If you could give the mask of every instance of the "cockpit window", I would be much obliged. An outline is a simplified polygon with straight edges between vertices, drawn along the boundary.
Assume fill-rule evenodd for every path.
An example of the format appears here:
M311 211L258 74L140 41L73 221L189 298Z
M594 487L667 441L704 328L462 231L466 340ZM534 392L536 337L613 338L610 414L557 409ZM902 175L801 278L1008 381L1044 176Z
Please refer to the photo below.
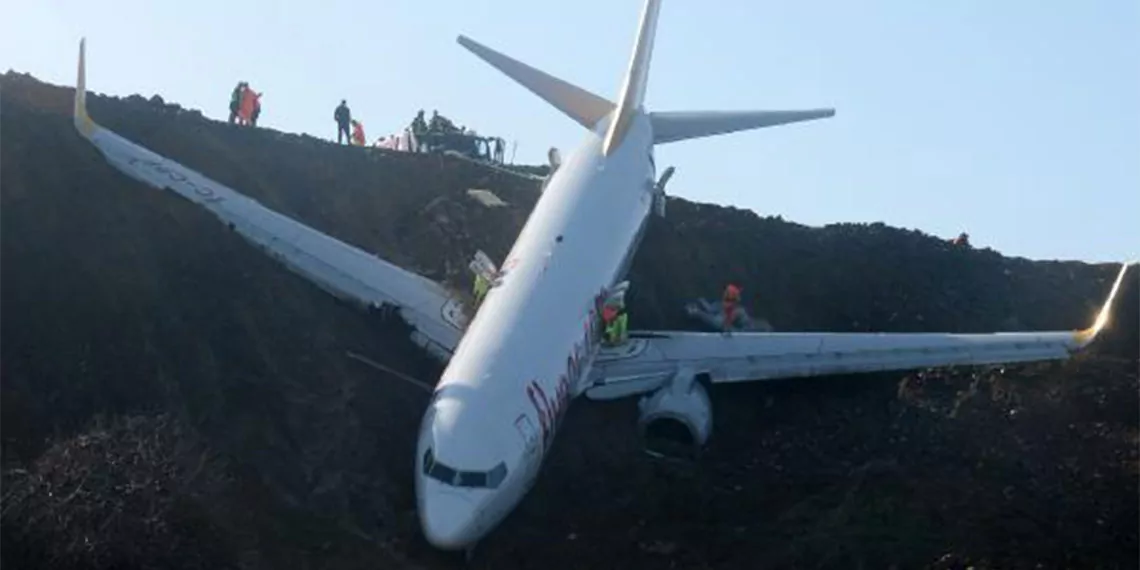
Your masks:
M462 487L468 487L485 488L487 485L487 475L485 472L465 471L460 471L458 474L458 481L455 486Z
M496 488L505 480L507 473L507 469L504 462L501 462L487 472L486 478L487 488Z
M507 473L505 462L501 462L488 471L464 471L455 469L435 460L432 449L428 448L423 457L422 474L450 486L469 488L482 488L493 489L498 487L505 480Z

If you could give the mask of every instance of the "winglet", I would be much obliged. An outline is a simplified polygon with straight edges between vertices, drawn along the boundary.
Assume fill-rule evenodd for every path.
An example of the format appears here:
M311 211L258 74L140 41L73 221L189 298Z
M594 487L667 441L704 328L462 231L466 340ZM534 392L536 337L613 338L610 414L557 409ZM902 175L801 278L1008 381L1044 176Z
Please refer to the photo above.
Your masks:
M90 138L95 129L94 123L88 115L86 105L85 64L85 37L80 40L77 78L74 99L74 123L77 130L85 137Z
M1110 316L1113 303L1129 266L1126 262L1122 267L1111 289L1107 299L1101 309L1095 321L1090 327L1076 332L1074 338L1077 343L1078 348L1082 348L1091 343L1108 322Z

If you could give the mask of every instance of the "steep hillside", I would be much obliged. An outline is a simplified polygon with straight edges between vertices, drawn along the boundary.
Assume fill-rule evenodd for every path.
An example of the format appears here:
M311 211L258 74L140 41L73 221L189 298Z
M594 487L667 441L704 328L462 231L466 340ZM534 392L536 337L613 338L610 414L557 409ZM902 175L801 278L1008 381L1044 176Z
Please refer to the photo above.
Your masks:
M118 175L70 126L72 91L9 72L0 82L0 304L0 423L3 459L2 561L15 567L438 567L454 561L425 547L416 527L410 465L423 394L344 357L352 349L415 376L434 380L440 369L412 347L396 327L382 326L282 269L194 206ZM930 567L1137 566L1138 278L1131 274L1111 329L1096 350L1064 364L821 379L723 388L715 392L716 429L706 459L697 466L662 465L637 454L633 401L573 406L540 482L520 508L481 548L476 567ZM745 211L673 199L666 220L655 221L633 268L632 317L636 327L687 327L681 305L692 297L716 295L729 278L743 284L749 309L783 330L970 331L1084 327L1102 300L1117 267L1006 258L994 251L957 248L929 235L877 225L807 227ZM477 247L501 260L537 196L536 183L452 158L339 147L312 138L224 125L157 99L90 97L90 112L98 122L298 219L425 275L467 286L466 262ZM487 209L465 196L469 188L491 189L509 205Z

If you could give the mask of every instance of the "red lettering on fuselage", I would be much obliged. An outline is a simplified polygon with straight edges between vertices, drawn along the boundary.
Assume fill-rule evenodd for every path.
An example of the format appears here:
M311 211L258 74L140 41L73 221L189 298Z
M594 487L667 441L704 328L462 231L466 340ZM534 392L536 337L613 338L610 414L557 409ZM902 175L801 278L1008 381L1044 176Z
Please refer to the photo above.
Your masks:
M548 406L545 398L539 398L536 392L537 384L533 380L527 387L527 394L535 408L539 419L539 423L542 431L542 438L545 449L545 443L549 437L548 432Z
M602 326L596 317L606 296L604 287L599 294L594 297L585 322L581 338L575 343L567 357L564 372L559 376L552 400L547 398L546 394L537 380L531 380L527 385L527 394L535 408L542 429L543 450L548 449L571 398L572 386L577 386L581 378L585 362L598 343Z
M565 376L561 376L552 401L548 398L538 382L533 380L527 386L528 395L537 412L542 431L543 450L548 449L552 441L554 433L563 415L569 400L569 386Z

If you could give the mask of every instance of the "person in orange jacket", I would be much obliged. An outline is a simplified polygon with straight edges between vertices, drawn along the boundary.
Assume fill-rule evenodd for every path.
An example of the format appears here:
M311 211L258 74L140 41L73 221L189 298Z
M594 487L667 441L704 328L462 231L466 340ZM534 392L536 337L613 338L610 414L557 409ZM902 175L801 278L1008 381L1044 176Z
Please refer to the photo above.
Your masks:
M361 146L365 146L365 136L362 123L356 120L352 120L351 122L353 129L352 139L354 144Z
M257 123L261 110L260 98L261 94L255 94L254 107L250 118L250 122L251 126L256 127Z
M736 318L736 310L740 300L740 288L731 283L726 286L722 299L723 307L723 323L722 327L724 332L727 333L731 330Z
M259 105L259 100L262 94L254 92L248 85L242 94L241 107L239 112L242 124L251 125L255 124L254 114Z

